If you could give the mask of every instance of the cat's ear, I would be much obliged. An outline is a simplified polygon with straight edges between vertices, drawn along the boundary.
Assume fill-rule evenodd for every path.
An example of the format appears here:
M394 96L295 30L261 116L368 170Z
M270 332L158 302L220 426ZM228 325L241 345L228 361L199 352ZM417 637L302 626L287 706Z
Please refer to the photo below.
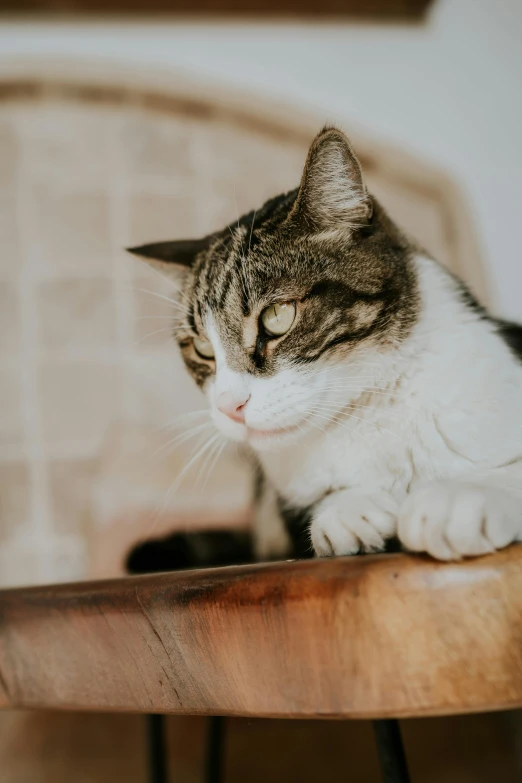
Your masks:
M360 164L346 136L339 129L327 127L316 136L309 151L296 201L290 217L298 222L307 230L314 232L340 232L352 230L366 225L372 217L372 202L365 185Z
M213 238L211 235L198 240L183 240L158 242L135 247L127 248L128 252L141 258L166 277L179 280L180 273L191 269L198 255L209 247Z

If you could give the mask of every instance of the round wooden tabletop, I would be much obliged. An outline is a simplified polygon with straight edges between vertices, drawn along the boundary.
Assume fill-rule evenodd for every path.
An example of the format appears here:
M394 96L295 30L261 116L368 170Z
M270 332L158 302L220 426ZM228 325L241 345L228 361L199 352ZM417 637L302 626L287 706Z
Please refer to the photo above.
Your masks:
M249 716L374 718L461 713L522 706L522 546L517 545L488 557L446 565L423 557L400 554L254 565L0 592L0 706Z

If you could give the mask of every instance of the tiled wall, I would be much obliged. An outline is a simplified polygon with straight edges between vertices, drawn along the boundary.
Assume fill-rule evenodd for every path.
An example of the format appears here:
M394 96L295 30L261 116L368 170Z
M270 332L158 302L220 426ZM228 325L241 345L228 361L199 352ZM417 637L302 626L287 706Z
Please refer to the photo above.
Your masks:
M269 196L296 185L306 150L303 140L279 138L227 120L226 116L199 116L190 112L153 112L130 102L84 102L52 94L27 101L12 99L0 104L0 584L6 584L75 578L87 572L93 519L91 505L92 483L100 468L100 456L110 425L117 420L132 420L155 429L182 411L201 407L201 399L184 372L170 337L168 326L169 303L147 291L169 294L159 279L122 250L128 244L196 235L217 228ZM447 251L438 207L403 188L375 177L374 186L419 236L443 255Z
M110 422L124 417L159 427L183 410L201 407L201 399L185 375L169 335L169 303L145 291L169 293L158 278L123 251L124 246L154 239L195 236L234 218L238 209L249 207L274 189L291 186L299 172L302 153L272 142L275 164L269 177L266 165L271 156L270 144L236 134L231 129L196 119L141 112L131 107L85 106L57 99L27 103L12 101L0 109L0 583L73 578L86 572L91 518L91 485Z

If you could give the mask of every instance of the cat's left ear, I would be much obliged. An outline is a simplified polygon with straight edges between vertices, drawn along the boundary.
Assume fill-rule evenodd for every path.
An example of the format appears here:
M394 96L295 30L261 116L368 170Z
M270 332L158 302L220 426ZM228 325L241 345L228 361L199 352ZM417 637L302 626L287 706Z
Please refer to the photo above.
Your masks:
M327 127L316 136L309 151L296 201L290 216L290 220L295 220L307 230L314 232L342 232L356 229L368 224L372 215L372 202L365 185L360 164L345 134L335 128Z
M173 279L179 279L180 274L191 269L198 255L209 247L214 237L209 236L198 240L188 240L168 241L148 244L126 249L131 253L141 258L166 277Z

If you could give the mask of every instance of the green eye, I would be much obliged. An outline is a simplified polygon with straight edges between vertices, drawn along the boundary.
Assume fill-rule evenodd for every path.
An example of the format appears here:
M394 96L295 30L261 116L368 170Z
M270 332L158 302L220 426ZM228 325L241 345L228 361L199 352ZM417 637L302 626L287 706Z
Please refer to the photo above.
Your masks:
M280 336L288 332L295 318L296 307L294 302L287 302L274 304L265 309L261 315L261 320L264 328L269 335L274 336Z
M213 359L215 355L211 342L203 338L195 337L193 343L196 353L203 358L208 359Z

